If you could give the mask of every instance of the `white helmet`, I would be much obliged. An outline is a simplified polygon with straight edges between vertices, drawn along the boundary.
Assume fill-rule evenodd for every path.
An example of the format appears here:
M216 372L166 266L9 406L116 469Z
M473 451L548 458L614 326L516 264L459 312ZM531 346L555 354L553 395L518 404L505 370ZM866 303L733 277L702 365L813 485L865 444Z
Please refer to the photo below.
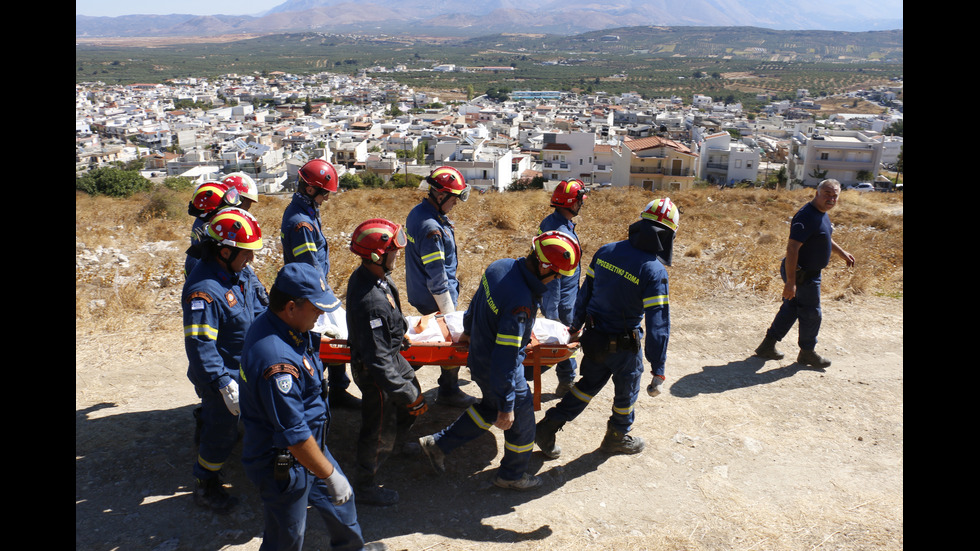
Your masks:
M222 182L230 186L232 185L237 188L241 197L248 199L254 202L258 202L258 197L257 186L253 178L242 172L234 172L223 178Z

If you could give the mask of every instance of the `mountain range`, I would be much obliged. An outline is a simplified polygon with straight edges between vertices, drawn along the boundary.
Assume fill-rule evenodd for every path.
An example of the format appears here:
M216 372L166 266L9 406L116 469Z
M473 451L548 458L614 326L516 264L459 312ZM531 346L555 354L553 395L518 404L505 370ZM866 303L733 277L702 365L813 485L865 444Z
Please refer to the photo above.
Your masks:
M370 0L366 3L355 3L348 0L289 0L260 15L127 15L115 17L94 17L76 13L76 37L143 36L203 36L240 33L324 32L329 33L358 32L426 35L449 33L455 36L506 32L515 33L579 33L626 26L751 26L782 30L829 30L854 32L903 28L903 0L897 0L725 0L610 0L606 2L591 0L540 0L532 5L518 0Z

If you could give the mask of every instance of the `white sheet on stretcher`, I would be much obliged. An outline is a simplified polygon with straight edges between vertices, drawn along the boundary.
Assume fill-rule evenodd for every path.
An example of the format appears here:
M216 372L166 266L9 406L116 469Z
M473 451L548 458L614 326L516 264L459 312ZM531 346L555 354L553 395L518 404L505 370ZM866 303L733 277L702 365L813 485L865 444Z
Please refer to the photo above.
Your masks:
M321 314L312 330L329 338L336 339L348 339L348 331L345 308L339 308L333 312ZM569 340L568 328L558 321L536 317L532 331L536 339L543 344L568 344ZM414 342L446 342L441 326L434 317L430 318L423 331L419 327L420 316L408 316L409 330L407 337ZM463 312L456 312L442 316L453 341L457 343L463 332Z
M348 330L345 309L342 307L332 312L321 314L312 330L319 333L323 336L333 339L342 339L346 340L348 337Z
M543 318L536 318L532 331L538 341L545 344L567 344L569 340L568 328L560 322ZM424 329L419 327L420 316L408 316L409 330L407 337L414 342L446 342L441 326L434 317L430 317ZM453 342L457 342L463 332L463 312L456 312L442 317L450 334Z

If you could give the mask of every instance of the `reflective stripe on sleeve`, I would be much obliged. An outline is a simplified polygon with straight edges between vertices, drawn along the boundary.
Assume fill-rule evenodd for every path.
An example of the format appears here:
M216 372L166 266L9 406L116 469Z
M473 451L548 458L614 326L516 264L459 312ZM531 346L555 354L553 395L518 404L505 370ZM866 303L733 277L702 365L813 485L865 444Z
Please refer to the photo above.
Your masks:
M205 324L198 325L189 325L184 327L185 337L193 337L202 336L211 340L216 340L218 335L217 329Z

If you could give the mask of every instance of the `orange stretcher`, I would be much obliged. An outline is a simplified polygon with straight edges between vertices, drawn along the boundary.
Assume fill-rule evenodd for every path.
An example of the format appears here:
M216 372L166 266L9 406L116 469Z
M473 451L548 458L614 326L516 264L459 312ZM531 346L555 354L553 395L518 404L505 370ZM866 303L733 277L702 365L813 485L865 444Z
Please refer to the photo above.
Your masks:
M400 353L416 368L425 365L448 366L466 366L468 354L467 346L450 342L424 342L414 344ZM523 365L533 367L533 402L535 411L540 411L541 381L541 372L543 366L552 366L573 356L579 347L579 343L565 344L542 344L533 339L526 349L526 355ZM346 340L322 337L319 355L325 364L350 363L350 350Z

